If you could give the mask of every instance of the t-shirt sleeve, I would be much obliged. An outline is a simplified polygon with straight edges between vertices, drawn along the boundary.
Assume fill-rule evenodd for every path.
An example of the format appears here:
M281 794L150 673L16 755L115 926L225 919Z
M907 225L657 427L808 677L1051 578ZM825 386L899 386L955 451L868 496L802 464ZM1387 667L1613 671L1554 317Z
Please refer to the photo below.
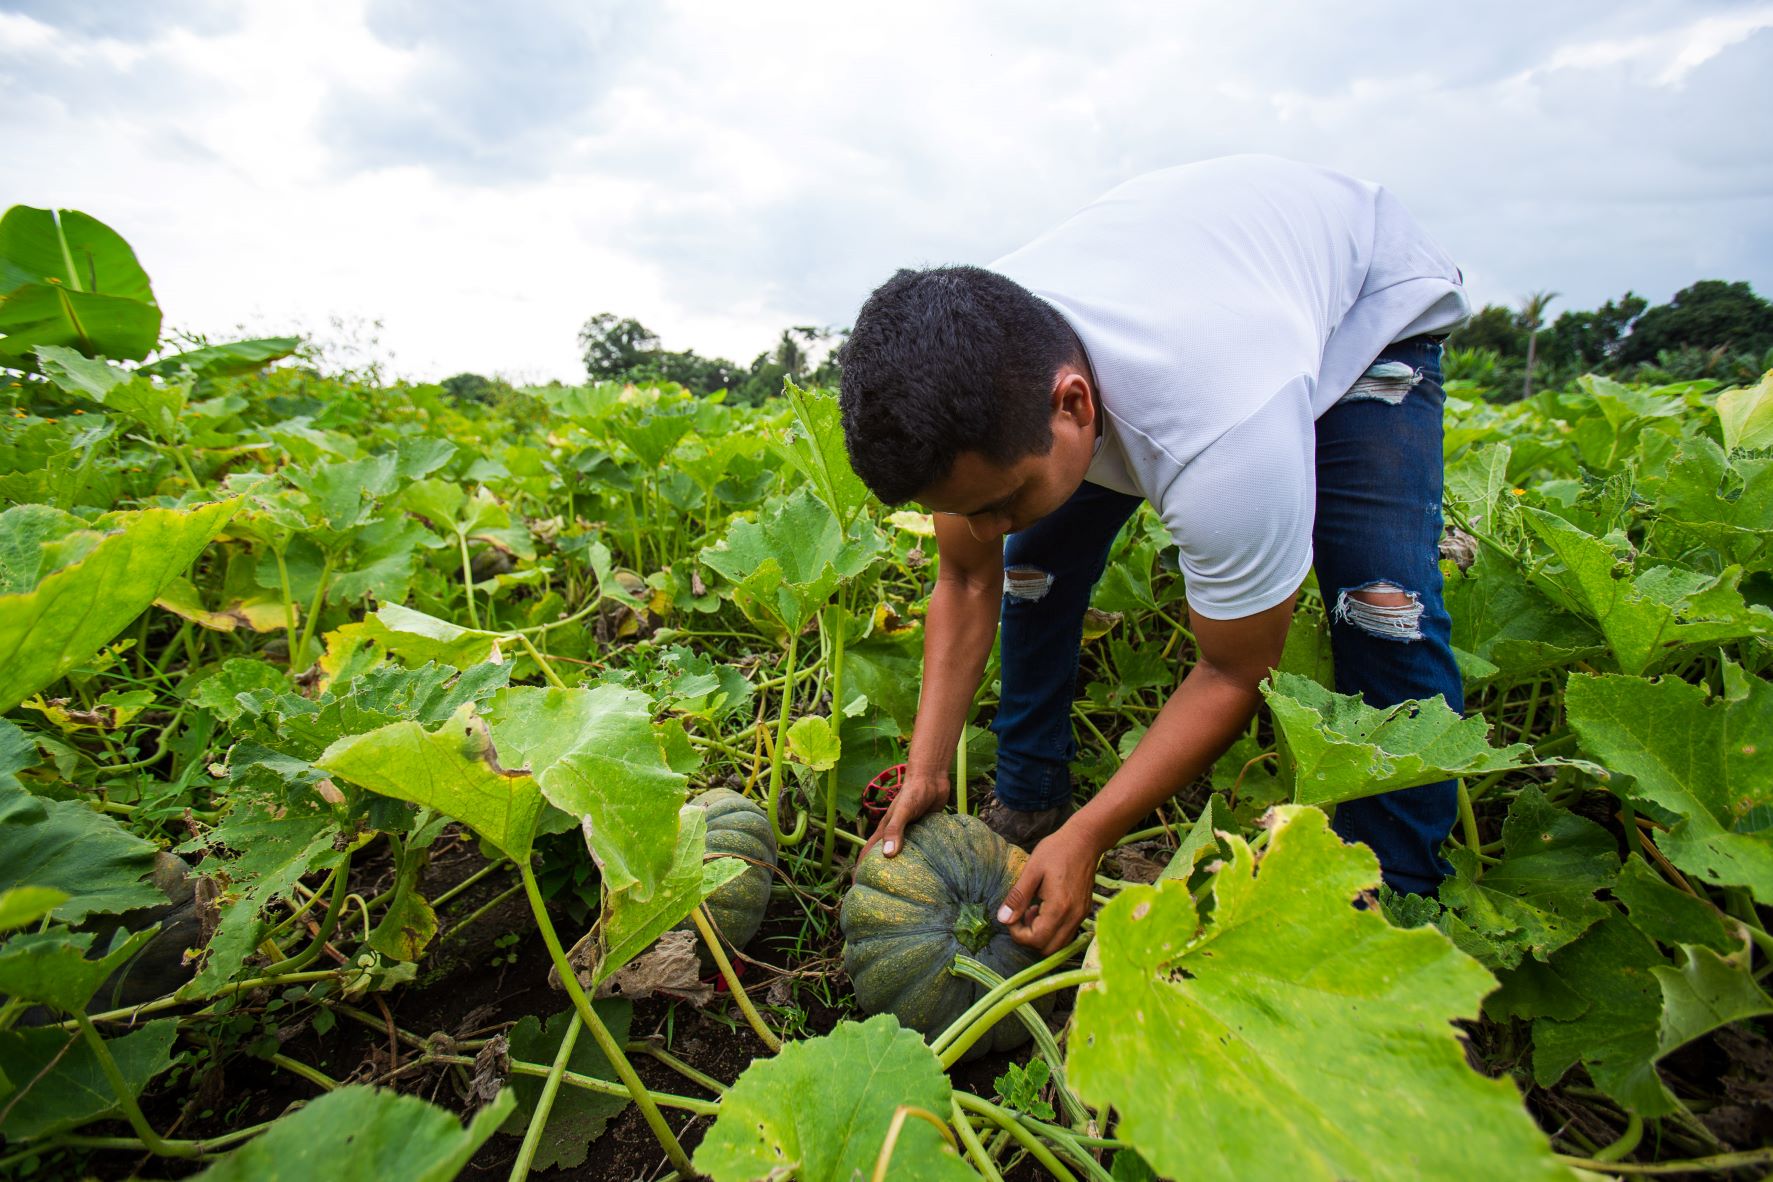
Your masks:
M1159 513L1179 549L1190 609L1212 620L1248 617L1282 603L1299 588L1313 564L1312 535L1315 506L1315 431L1309 401L1302 387L1290 386L1212 443L1181 470L1160 499Z

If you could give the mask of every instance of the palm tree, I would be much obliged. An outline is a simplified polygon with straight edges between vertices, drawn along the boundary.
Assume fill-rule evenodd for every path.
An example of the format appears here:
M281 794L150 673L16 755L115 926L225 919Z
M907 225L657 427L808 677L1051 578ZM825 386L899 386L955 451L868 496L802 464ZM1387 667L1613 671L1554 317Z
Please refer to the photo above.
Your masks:
M1547 306L1561 294L1549 291L1538 291L1523 297L1519 319L1520 326L1528 333L1528 342L1525 374L1523 378L1523 400L1531 396L1532 379L1536 356L1536 339L1538 331L1544 327L1544 316Z

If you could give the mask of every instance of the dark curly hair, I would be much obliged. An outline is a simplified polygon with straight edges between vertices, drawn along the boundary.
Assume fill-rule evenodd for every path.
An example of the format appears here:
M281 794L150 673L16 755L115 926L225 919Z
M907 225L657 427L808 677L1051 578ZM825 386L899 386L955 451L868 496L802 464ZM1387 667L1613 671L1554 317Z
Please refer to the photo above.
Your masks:
M951 266L899 271L869 296L841 353L840 405L845 442L851 464L864 483L886 504L903 503L947 477L959 453L973 451L1002 466L1052 447L1050 393L1059 367L1081 358L1081 347L1069 326L1052 307L1010 279L975 266Z

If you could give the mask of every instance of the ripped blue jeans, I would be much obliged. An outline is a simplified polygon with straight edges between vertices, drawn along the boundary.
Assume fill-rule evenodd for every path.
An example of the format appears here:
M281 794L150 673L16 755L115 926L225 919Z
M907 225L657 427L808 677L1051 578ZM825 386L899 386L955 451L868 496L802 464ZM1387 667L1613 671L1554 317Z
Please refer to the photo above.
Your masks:
M1388 346L1354 387L1316 421L1315 570L1329 610L1336 688L1378 707L1439 694L1455 709L1463 709L1462 681L1451 649L1438 555L1442 526L1442 390L1439 340L1419 337ZM1025 567L1045 584L1042 595L1019 595L1008 574L1001 616L1001 695L992 729L998 737L997 797L1012 809L1052 808L1072 795L1069 764L1077 752L1071 724L1083 615L1118 531L1142 500L1086 482L1062 508L1005 540L1005 568ZM1438 852L1456 817L1456 785L1447 781L1343 803L1336 808L1334 828L1345 840L1364 842L1378 855L1387 883L1400 892L1433 893L1450 868ZM1362 590L1403 592L1411 602L1395 607L1375 606L1352 596Z

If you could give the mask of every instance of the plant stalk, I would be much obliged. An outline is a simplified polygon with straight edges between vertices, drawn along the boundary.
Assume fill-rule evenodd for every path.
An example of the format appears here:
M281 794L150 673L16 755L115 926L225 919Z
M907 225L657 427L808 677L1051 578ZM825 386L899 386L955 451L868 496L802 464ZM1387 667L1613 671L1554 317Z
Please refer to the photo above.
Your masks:
M509 1175L511 1182L523 1182L528 1176L543 1133L559 1090L560 1084L583 1024L576 1011L572 1016L535 1104L530 1121Z
M781 1051L781 1041L765 1023L748 996L721 944L721 939L707 911L706 903L700 903L690 912L690 916L709 950L731 993L751 1027L772 1054Z

